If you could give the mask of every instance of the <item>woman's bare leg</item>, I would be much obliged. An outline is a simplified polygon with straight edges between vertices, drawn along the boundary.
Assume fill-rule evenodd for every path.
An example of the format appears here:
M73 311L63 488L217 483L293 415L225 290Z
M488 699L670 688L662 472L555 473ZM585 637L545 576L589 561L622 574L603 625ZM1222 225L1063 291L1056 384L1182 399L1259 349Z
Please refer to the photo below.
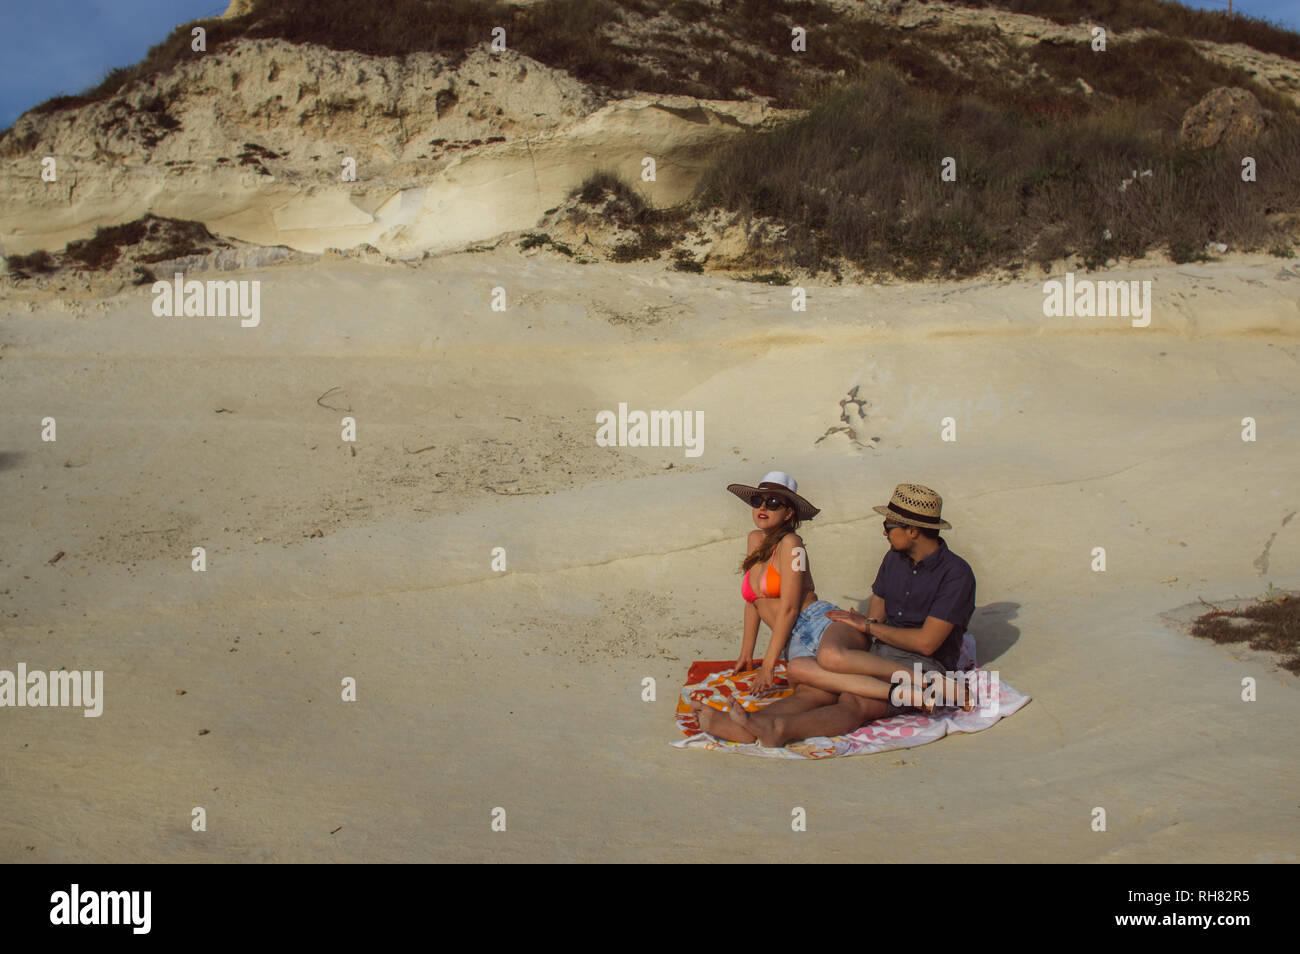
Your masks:
M871 676L889 682L896 673L903 673L908 681L912 681L912 670L900 663L885 659L866 650L866 638L847 624L841 624L848 633L835 626L828 628L819 647L816 660L823 669L837 673L853 673Z
M789 662L788 671L802 683L809 684L830 693L848 693L873 699L888 700L893 687L890 683L880 678L861 674L833 672L824 668L812 657L800 657Z
M890 683L906 684L915 682L913 669L895 661L889 660L865 650L862 645L866 638L846 624L842 624L848 631L848 635L835 627L829 627L819 647L817 662L820 668L830 673L860 674ZM964 700L963 707L968 711L973 705L954 679L944 675L941 693L938 701L942 704L944 700ZM833 688L824 680L815 684ZM865 693L874 698L889 698L870 693ZM910 688L904 688L909 697L913 694ZM843 689L840 691L858 691L851 689Z

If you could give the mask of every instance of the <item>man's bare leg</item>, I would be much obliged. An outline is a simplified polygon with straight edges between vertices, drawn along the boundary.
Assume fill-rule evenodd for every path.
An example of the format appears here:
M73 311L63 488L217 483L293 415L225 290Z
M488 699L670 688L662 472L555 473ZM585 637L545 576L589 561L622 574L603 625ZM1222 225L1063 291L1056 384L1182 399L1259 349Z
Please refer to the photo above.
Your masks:
M701 702L692 702L691 706L702 729L714 737L744 743L751 743L757 740L755 734L747 729L731 713L744 713L743 708L734 703L729 712L721 712ZM796 683L792 694L764 707L763 712L774 711L778 714L797 714L815 708L835 704L836 695L803 683Z
M771 713L766 709L734 716L740 726L757 737L762 744L769 747L782 747L795 740L816 737L831 737L850 733L867 722L888 715L889 707L886 701L841 693L836 704L822 706L798 713Z

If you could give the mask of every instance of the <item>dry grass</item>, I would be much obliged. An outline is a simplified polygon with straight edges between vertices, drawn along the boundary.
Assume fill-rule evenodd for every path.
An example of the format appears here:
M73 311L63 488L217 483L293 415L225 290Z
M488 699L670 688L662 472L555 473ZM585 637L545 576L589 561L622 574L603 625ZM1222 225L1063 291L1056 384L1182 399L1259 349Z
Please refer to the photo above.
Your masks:
M93 237L68 243L63 252L56 255L43 251L34 252L27 256L12 256L7 261L11 277L18 279L30 278L32 274L48 274L69 267L90 271L106 271L116 265L124 253L130 251L132 263L152 264L191 255L204 254L211 250L210 246L221 243L199 222L146 215L133 221L114 226L97 228ZM137 272L148 271L137 267Z
M688 0L546 0L523 8L491 0L390 0L383 4L359 4L349 0L261 0L250 14L234 20L202 20L180 26L136 65L112 70L99 85L76 96L55 97L34 109L45 112L103 100L125 86L154 77L197 55L190 50L190 27L205 27L209 53L235 38L276 38L387 57L433 51L458 60L469 49L489 43L494 27L504 27L508 46L604 90L635 90L729 99L762 96L783 107L801 107L822 98L840 75L850 77L872 63L887 62L919 87L950 96L973 93L998 105L1014 98L1025 109L1060 118L1089 110L1078 90L1067 87L1076 75L1120 99L1139 100L1168 77L1183 77L1198 87L1208 69L1185 40L1202 38L1237 41L1300 58L1300 37L1255 20L1190 10L1155 0L1058 0L1005 0L995 5L1074 23L1088 10L1096 11L1091 20L1122 29L1140 25L1165 30L1173 46L1116 56L1095 56L1084 42L1075 48L1044 44L1027 53L988 31L902 30L842 15L821 3L787 0L733 0L721 7ZM1011 84L1005 66L1021 72L1031 58L1066 85L1039 74ZM790 27L805 26L810 39L806 53L790 52ZM646 25L657 16L676 17L677 25L666 28ZM1251 82L1244 74L1234 74L1236 86Z
M38 250L26 255L13 255L6 258L6 264L9 276L16 280L22 280L30 278L32 274L48 274L57 270L58 264L51 254L44 250Z
M1260 50L1300 60L1300 35L1268 20L1246 16L1237 12L1196 10L1165 0L947 0L967 7L1001 9L1038 16L1063 24L1088 23L1123 31L1139 28L1153 29L1172 37L1228 43L1242 43Z
M1237 246L1262 246L1276 240L1270 214L1300 208L1300 121L1292 113L1276 117L1275 127L1249 150L1260 166L1273 171L1253 184L1240 181L1240 149L1225 147L1195 152L1179 147L1174 127L1151 110L1124 106L1066 121L992 105L970 95L956 99L918 90L892 69L878 65L862 81L835 92L803 118L775 132L744 135L706 171L696 198L699 204L775 219L789 230L776 251L788 265L820 270L841 255L869 271L908 278L966 276L1025 257L1044 263L1077 252L1090 268L1160 247L1191 258L1210 240ZM956 159L957 181L939 180L944 157ZM1135 170L1153 172L1121 192L1118 185Z
M1300 674L1300 600L1293 594L1283 594L1237 610L1213 610L1197 618L1192 625L1192 634L1221 644L1247 642L1252 650L1275 652L1281 655L1279 666L1295 674Z

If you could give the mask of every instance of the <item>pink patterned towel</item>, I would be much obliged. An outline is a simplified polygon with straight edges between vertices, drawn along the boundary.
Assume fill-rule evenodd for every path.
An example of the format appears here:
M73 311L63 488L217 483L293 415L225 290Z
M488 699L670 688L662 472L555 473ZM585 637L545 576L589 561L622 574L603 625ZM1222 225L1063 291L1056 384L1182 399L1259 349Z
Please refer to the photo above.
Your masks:
M957 670L978 672L981 707L965 713L959 708L938 708L933 715L912 711L866 724L846 736L813 738L795 742L783 748L769 748L757 743L738 743L715 738L701 731L689 704L698 699L723 712L735 703L752 712L789 694L783 662L776 667L777 692L758 698L751 695L749 681L757 671L737 673L725 664L694 663L679 697L676 713L677 723L686 738L670 744L682 748L701 748L770 757L815 758L867 754L922 745L956 732L978 732L1019 710L1031 700L992 674L988 677L975 663L974 637L968 632L964 637ZM996 688L996 700L987 692Z

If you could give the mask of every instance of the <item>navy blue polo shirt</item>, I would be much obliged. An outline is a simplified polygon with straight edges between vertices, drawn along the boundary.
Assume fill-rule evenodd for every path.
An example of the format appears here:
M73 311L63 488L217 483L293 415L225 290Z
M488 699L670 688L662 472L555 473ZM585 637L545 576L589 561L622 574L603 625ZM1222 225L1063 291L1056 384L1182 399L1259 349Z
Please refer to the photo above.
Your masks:
M939 549L918 563L905 554L891 549L884 558L872 587L873 593L885 601L886 625L902 628L920 628L929 616L953 623L953 629L933 657L948 670L955 669L964 633L975 608L975 576L966 561L950 551L945 541L939 537Z

